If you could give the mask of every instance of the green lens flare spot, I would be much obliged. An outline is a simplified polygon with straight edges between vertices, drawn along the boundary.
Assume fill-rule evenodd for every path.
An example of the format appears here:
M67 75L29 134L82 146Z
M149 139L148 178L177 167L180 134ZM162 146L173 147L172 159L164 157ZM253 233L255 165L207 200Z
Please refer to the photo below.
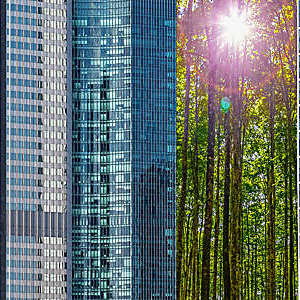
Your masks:
M227 113L229 111L231 104L231 102L229 98L227 97L223 97L221 100L221 111L225 113Z

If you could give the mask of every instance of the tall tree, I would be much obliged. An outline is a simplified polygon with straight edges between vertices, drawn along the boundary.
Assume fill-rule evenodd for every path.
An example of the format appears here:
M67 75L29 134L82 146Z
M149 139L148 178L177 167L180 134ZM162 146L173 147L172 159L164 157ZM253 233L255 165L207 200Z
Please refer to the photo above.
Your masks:
M186 60L186 76L185 99L184 124L183 142L182 159L182 173L181 194L179 200L177 212L177 237L176 266L176 286L177 298L180 299L181 285L182 262L183 248L183 242L182 242L184 230L185 210L186 201L187 195L187 174L188 160L187 156L188 150L189 121L190 107L190 91L191 69L191 60L189 55L187 53ZM192 10L192 5L193 1L189 0L188 11L188 15L190 15ZM190 47L190 37L188 34L187 41L187 51Z
M213 265L213 283L212 300L216 300L217 294L217 286L218 264L219 246L220 216L220 191L221 187L220 180L220 171L221 151L220 147L221 141L221 126L222 118L220 110L219 109L218 118L217 143L217 164L216 185L216 194L215 209L216 213L215 224L215 230L214 228L215 234L214 249L213 254L214 258Z
M216 35L216 28L214 27L207 29L208 45L208 62L209 66L208 75L208 132L207 155L206 185L206 194L205 215L204 226L203 241L202 264L201 299L208 300L210 293L210 275L211 241L212 219L214 188L214 164L215 130L215 96L216 68L217 66L215 56L215 49L216 43L215 39ZM216 9L212 9L212 14L211 18L214 18Z
M274 95L274 91L270 92L272 93L268 93L269 101L269 121L270 143L270 160L268 174L268 203L267 236L267 264L266 269L267 273L267 277L266 300L275 300L276 296L275 271L276 264L275 251L275 194L274 164L275 153L274 130L275 103ZM270 88L273 90L273 87Z
M225 114L225 150L226 156L225 160L224 189L224 197L223 220L223 270L224 292L224 300L230 300L230 293L231 289L230 287L231 283L230 278L230 271L229 248L229 221L230 223L229 214L230 190L230 171L231 149L230 124L230 111Z

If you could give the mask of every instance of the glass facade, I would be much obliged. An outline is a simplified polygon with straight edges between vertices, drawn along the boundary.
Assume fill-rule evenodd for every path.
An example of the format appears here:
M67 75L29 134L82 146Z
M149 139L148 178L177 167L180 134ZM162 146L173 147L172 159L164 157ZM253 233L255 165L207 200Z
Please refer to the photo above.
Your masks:
M132 0L102 0L96 1L74 0L72 11L73 16L72 33L72 63L73 67L72 96L73 113L72 156L72 294L73 299L175 299L175 161L176 141L175 136L176 104L175 90L176 80L176 27L175 23L176 5L175 0L154 0L150 1Z
M132 10L132 124L132 186L133 238L133 299L175 299L175 210L175 162L176 140L175 135L176 123L176 60L175 1L169 0L158 0L154 1L133 1Z
M6 54L6 121L6 136L5 151L6 155L5 164L6 180L5 195L2 194L6 204L6 249L2 254L6 253L6 300L27 299L66 299L66 236L65 225L66 203L66 42L66 5L64 0L39 1L41 0L6 0L5 50L0 50Z
M175 170L176 68L175 59L176 51L175 0L7 0L0 3L0 96L0 227L0 249L4 255L0 257L0 298L8 300L65 299L175 299Z
M132 244L131 219L131 135L131 55L130 1L73 1L73 147L72 151L73 161L73 228L72 254L73 260L73 277L72 281L73 299L132 299L131 278L131 248Z

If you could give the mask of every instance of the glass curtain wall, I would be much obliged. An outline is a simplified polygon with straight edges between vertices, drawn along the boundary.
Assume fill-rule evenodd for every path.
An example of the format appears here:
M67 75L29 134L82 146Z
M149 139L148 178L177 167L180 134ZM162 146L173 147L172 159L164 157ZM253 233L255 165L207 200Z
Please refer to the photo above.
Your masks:
M72 281L73 299L132 299L131 247L132 243L131 222L131 172L131 157L130 153L131 143L130 129L131 125L131 58L130 1L123 0L97 1L90 1L74 0L73 5L73 148L73 210L72 246L73 264L73 276Z
M176 29L175 24L176 4L175 0L122 0L102 0L94 1L74 0L73 5L73 116L73 196L72 209L73 235L72 239L73 271L73 299L175 299L175 204L176 98L175 94L176 76Z
M66 299L66 236L65 225L66 203L66 5L64 0L39 1L31 0L6 0L6 152L6 296L6 300L27 299Z
M176 215L175 192L176 130L176 1L170 0L163 0L141 1L135 0L132 6L132 142L132 192L133 214L133 272L134 276L133 285L133 299L175 299L175 238L176 230L175 223Z

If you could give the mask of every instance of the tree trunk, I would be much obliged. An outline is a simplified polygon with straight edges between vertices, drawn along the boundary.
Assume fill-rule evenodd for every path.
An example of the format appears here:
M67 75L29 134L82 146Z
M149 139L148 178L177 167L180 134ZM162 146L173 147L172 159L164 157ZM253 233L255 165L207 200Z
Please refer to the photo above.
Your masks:
M254 289L252 288L253 282L253 275L251 271L251 291L250 291L249 273L250 271L250 241L249 224L249 212L248 203L247 205L247 214L246 218L247 234L248 235L247 242L247 263L246 278L246 282L247 298L249 300L251 299L251 292Z
M275 249L275 209L276 205L275 196L275 190L274 167L275 146L274 139L274 122L275 108L274 97L271 97L270 100L270 145L270 166L269 173L268 196L268 215L267 240L267 264L266 268L267 274L267 291L266 289L267 300L275 300L276 296L275 273L276 262Z
M281 252L279 262L279 274L280 278L283 278L283 255ZM276 299L281 299L281 295L284 293L280 292L284 289L283 288L282 284L281 284L278 291L278 294L276 294Z
M205 218L203 238L202 273L201 280L201 300L209 300L210 290L210 262L211 242L212 220L214 185L214 158L215 136L215 89L216 71L215 54L215 50L213 46L215 43L213 42L215 38L215 29L213 28L211 35L208 35L209 45L209 58L208 91L208 134L207 157L206 186L206 195Z
M251 290L250 295L251 295L252 291L254 295L254 281L253 274L255 270L254 271L255 265L254 267L255 259L255 254L253 255L252 253L251 258L252 261L251 266ZM256 299L253 295L252 300L253 299ZM249 256L250 257L250 253L248 254ZM248 259L250 260L250 258Z
M284 299L287 300L289 299L289 276L288 278L289 270L288 265L289 261L288 256L289 258L288 239L288 180L287 176L288 172L288 143L286 138L285 143L285 151L286 155L284 163L284 171L285 177L284 175L285 189L285 195L284 216L284 226L285 230L284 255L284 273L283 277L284 281Z
M229 250L229 210L230 188L230 166L231 150L230 127L230 112L225 113L225 146L226 156L225 161L224 195L223 221L223 271L224 293L224 300L230 300L230 287L231 283L230 278L230 273Z
M196 97L195 120L195 140L194 163L193 181L194 189L194 197L195 201L193 210L192 221L192 248L190 262L190 267L193 260L194 261L193 268L193 274L192 295L192 299L196 299L196 279L195 270L196 266L198 267L196 263L197 262L198 248L198 241L199 219L199 214L200 204L199 189L198 166L199 165L198 158L198 133L199 113L198 94L197 85L196 88Z
M246 48L244 44L244 54L243 63L240 64L241 59L239 50L237 49L233 50L232 56L233 60L232 83L232 88L233 92L232 99L233 106L232 113L232 153L233 157L232 162L232 166L230 208L230 252L231 280L231 299L236 300L240 299L241 291L241 229L242 207L242 156L241 133L242 122L241 119L241 114L243 102L242 97L243 85L244 79L242 82L241 87L241 91L239 91L240 81L240 75L243 80L246 54ZM236 7L239 11L242 7L242 0L235 0Z
M216 195L216 214L215 229L215 233L214 254L214 272L213 285L213 289L212 300L216 300L217 286L218 263L219 238L219 225L220 221L219 210L219 205L220 185L220 142L221 116L219 112L219 120L217 136L218 145L217 154L217 173L216 184L217 188Z
M288 169L288 193L289 209L290 213L289 218L290 223L289 226L290 247L289 248L290 255L289 260L289 296L291 300L295 299L294 290L294 281L295 277L294 268L294 215L293 192L293 174L292 167L293 155L292 126L292 119L291 113L292 109L291 104L290 97L288 93L288 89L285 83L283 72L281 72L282 84L282 92L287 112L287 141ZM281 48L278 52L280 60L281 68L283 71L283 60L281 54ZM296 84L297 79L294 71L294 67L290 64L292 73L294 74L294 84Z
M186 87L185 102L184 125L183 152L182 155L182 179L181 194L179 200L177 211L178 211L177 216L177 241L176 245L177 249L176 254L176 281L177 299L180 299L181 281L182 264L183 246L182 242L184 230L185 212L185 208L187 188L187 163L188 165L187 158L188 143L189 121L189 112L190 94L189 96L190 90L190 64L187 60L186 73Z
M182 261L182 273L184 274L182 280L182 284L183 282L182 288L181 295L183 299L186 299L186 297L188 289L188 281L190 269L188 264L189 252L189 246L190 230L190 226L191 218L188 214L186 224L185 222L186 229L184 233L186 239L184 243L185 247L183 247L184 251L184 253Z
M196 294L195 299L200 299L200 278L201 280L200 271L200 264L201 246L201 235L203 226L204 218L204 205L202 205L201 208L201 215L200 219L201 219L198 238L198 254L197 258L198 262L197 277ZM201 198L202 202L204 198L204 190L205 174L203 177L202 184Z
M176 256L176 289L177 299L180 299L181 289L181 280L183 248L183 244L182 243L184 230L185 214L185 208L187 192L187 167L188 163L187 159L188 143L189 128L190 96L191 64L191 60L187 52L186 63L186 86L185 101L184 124L183 151L182 158L182 183L181 192L177 208L177 225ZM190 15L192 11L193 0L189 0L188 6L188 10L187 14ZM188 35L187 49L189 50L190 44L190 38Z
M240 239L241 233L241 204L241 177L242 173L241 168L241 119L241 100L236 91L232 97L233 105L232 130L232 149L233 157L231 183L231 211L230 234L230 248L231 284L231 298L235 300L240 299L241 267L241 243ZM233 70L233 90L238 88L239 79L237 67ZM237 66L239 59L237 51L234 55L236 59L235 63Z
M289 199L290 221L289 223L290 227L290 268L289 272L290 278L289 277L290 291L290 299L292 300L296 299L295 295L294 294L294 275L295 277L294 268L294 214L293 193L293 182L292 161L292 146L293 148L292 141L292 128L290 116L289 111L288 113L288 146L289 150L288 151L289 155L288 168L289 192Z
M256 299L257 295L258 288L257 271L258 266L257 261L257 243L255 243L255 259L254 274L255 272L254 279L254 294L253 299ZM257 219L255 215L255 236L257 232Z

